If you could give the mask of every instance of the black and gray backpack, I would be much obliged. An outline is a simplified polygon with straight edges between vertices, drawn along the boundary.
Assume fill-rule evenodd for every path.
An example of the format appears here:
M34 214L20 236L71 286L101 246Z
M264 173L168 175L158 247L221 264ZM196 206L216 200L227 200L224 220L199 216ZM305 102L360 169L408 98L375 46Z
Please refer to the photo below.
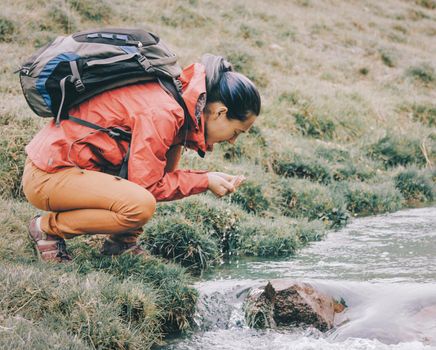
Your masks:
M115 138L120 134L119 138L130 140L130 134L117 129L108 130L96 125L67 115L68 109L100 93L114 88L136 83L157 80L167 92L171 93L184 110L186 119L188 112L181 95L181 87L178 78L181 73L181 68L177 63L177 57L160 39L157 35L141 29L106 28L104 29L83 31L67 36L61 36L40 49L30 58L25 62L19 70L20 81L26 100L30 107L38 116L55 118L57 124L65 118L94 129L107 132Z

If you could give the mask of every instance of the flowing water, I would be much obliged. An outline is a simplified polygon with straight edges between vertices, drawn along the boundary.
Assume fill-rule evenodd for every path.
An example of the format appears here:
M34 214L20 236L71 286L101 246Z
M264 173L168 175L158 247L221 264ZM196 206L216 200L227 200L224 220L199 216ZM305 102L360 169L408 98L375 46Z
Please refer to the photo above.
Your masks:
M266 260L252 259L236 260L215 270L201 282L196 285L201 294L196 320L199 330L185 339L178 339L163 348L167 350L224 349L250 350L289 349L382 349L436 349L436 207L427 208L404 210L391 214L355 219L343 230L330 233L324 241L314 243L299 252L298 256L284 260ZM250 288L259 285L265 285L266 281L280 278L294 279L311 283L318 289L338 299L343 298L349 308L340 316L344 320L337 328L323 334L315 329L250 330L245 324L242 303Z

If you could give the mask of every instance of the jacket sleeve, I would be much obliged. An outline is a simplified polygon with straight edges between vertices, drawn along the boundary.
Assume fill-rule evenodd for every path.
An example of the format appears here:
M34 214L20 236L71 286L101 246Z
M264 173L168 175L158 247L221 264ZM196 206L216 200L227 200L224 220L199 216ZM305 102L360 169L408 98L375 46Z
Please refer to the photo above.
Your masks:
M171 172L165 173L166 161L166 154L182 125L185 117L176 111L164 107L158 110L151 108L147 108L147 111L139 113L133 117L131 148L128 167L128 179L142 186L151 192L157 201L168 201L178 199L206 191L208 187L207 171L180 170L175 170Z

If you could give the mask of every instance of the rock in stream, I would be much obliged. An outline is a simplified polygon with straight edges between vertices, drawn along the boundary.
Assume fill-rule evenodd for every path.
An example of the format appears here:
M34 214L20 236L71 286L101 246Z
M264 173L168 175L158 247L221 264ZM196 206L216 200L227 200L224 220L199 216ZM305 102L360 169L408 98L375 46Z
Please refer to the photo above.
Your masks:
M245 318L248 325L254 328L268 328L302 326L312 326L324 332L334 327L338 322L334 315L343 312L346 306L344 301L339 302L332 297L317 290L314 286L309 283L282 279L270 281L266 286L251 289L244 303Z

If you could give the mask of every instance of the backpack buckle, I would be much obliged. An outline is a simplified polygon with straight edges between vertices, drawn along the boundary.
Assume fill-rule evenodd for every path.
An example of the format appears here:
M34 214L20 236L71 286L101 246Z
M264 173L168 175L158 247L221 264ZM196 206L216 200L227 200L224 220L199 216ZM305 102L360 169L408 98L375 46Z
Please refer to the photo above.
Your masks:
M178 78L175 78L174 81L174 83L177 89L181 94L182 92L183 85L182 83Z
M116 139L116 138L120 137L120 133L115 131L113 130L115 129L109 129L108 134L111 137Z
M83 83L80 79L77 79L74 83L75 88L77 92L82 93L85 89L85 87Z
M141 64L145 71L148 71L152 66L148 59L144 56L142 55L138 55L137 58L138 62Z

